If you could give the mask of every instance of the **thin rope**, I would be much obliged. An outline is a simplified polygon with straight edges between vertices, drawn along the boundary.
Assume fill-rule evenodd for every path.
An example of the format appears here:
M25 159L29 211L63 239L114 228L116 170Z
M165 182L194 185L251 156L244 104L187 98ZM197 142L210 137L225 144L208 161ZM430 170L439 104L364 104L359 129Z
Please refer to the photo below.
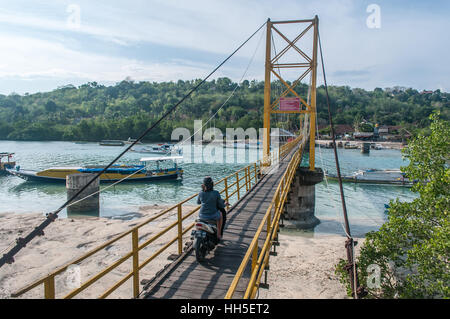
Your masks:
M347 237L350 237L345 228L342 221L341 216L338 211L338 208L335 201L331 201L333 202L333 207L335 211L337 219L342 228L344 232ZM324 177L327 191L331 199L332 196L331 191L329 187L329 184L328 179L326 174L324 174ZM318 145L319 151L322 167L326 167L325 166L323 159L323 155L322 152L321 145L319 142ZM318 125L316 120L316 133L318 137Z
M353 280L353 295L354 299L358 299L357 284L356 262L354 256L354 241L350 234L350 228L348 219L344 193L340 171L339 161L337 151L337 147L336 143L332 118L327 84L324 64L323 53L321 43L320 34L321 33L317 32L319 45L322 68L326 97L328 108L328 112L329 118L334 151L335 154L336 168L338 176L343 212L345 224L346 233L352 245L351 254L351 261L353 265L353 277L349 280ZM348 252L348 247L347 250L347 255L349 255Z
M141 171L146 168L144 167L132 173L110 185L102 189L74 202L70 203L67 207L78 203L86 199L102 192L122 182ZM215 116L225 105L228 101L234 94L234 93L239 85L239 83L241 83L247 72L259 47L260 41L259 41L257 46L247 67L239 82L235 87L232 93L222 105L216 112L202 127L202 128L208 124ZM193 136L194 136L196 132L195 132L189 139ZM171 152L169 152L164 153L167 154ZM261 41L262 37L262 35L260 39Z
M237 89L240 85L241 84L253 61L259 47L264 34L265 33L261 33L261 36L250 60L244 72L239 81L235 86L233 90L222 105L219 108L202 126L189 137L182 141L176 144L175 146L179 146L178 147L186 142L191 140L193 136L194 136L199 132L213 119L215 120L215 117L218 113L228 102L234 95ZM171 151L168 151L164 154L168 154L172 152Z

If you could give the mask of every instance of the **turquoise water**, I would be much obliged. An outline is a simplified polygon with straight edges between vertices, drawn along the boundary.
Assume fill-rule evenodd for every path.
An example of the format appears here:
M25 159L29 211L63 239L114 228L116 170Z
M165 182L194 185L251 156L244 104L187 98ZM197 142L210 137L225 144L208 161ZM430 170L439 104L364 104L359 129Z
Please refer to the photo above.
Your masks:
M409 188L390 185L362 184L344 183L344 192L351 232L353 236L359 237L372 230L376 230L386 221L385 206L391 200L398 198L403 201L412 201L416 196ZM386 149L380 150L371 150L369 155L361 154L359 149L338 149L338 156L342 175L346 175L360 169L398 169L402 166L406 166L408 162L403 160L399 150ZM314 233L331 233L344 234L343 229L342 207L339 188L337 181L328 181L328 188L326 181L316 185L316 215L322 222L314 229ZM316 166L321 167L331 173L336 173L336 169L333 149L316 148Z
M258 158L257 150L241 150L228 149L228 158L236 159L230 163L218 163L217 156L207 148L202 158L208 162L203 163L198 151L191 162L181 164L184 171L183 181L161 181L149 183L130 183L117 185L101 193L100 200L100 217L117 217L137 213L140 206L174 204L199 191L203 176L210 175L217 180L233 172ZM125 147L116 147L100 146L96 143L77 144L70 142L26 142L0 141L0 152L14 152L16 161L21 168L38 170L56 166L76 166L92 164L109 164ZM385 221L384 206L390 199L399 198L406 201L413 199L414 195L406 188L391 186L345 184L344 189L353 235L358 235L377 228ZM66 190L64 185L28 182L14 176L0 176L0 212L26 213L35 212L46 213L56 209L66 201ZM328 188L324 181L316 187L316 215L322 222L314 232L341 233L340 217L342 213L338 184L330 181ZM371 150L370 155L363 155L357 150L338 150L343 175L359 169L374 168L386 169L399 167L404 164L399 150ZM335 168L333 153L331 149L320 149L316 148L316 166L325 168L332 172ZM137 163L141 157L146 157L150 155L128 152L118 163L129 164ZM59 217L67 217L67 213L63 210ZM198 146L197 151L202 150ZM187 153L185 148L185 158Z

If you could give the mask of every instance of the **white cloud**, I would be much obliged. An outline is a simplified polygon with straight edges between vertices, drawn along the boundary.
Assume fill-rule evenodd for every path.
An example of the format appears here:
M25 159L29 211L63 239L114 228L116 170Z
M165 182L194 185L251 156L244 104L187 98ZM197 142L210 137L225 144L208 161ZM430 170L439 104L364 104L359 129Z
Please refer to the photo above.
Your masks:
M403 85L419 88L435 88L448 82L446 76L450 71L446 55L448 44L441 31L448 29L449 23L445 16L435 13L393 10L395 4L381 4L382 29L368 29L366 25L367 12L362 4L353 0L305 1L284 1L282 6L279 2L254 0L208 1L204 0L178 1L165 0L116 2L78 0L81 11L81 24L79 29L68 29L66 23L67 15L66 6L72 2L45 2L45 10L35 9L42 2L30 4L10 3L0 10L0 25L17 27L26 33L3 32L0 46L0 76L32 77L36 76L75 77L100 81L118 81L130 75L133 79L156 81L199 78L207 74L214 66L205 63L199 58L185 59L182 49L197 50L225 56L231 52L270 16L272 20L286 20L319 16L328 80L330 84L357 86L367 88ZM92 52L84 40L86 36L97 38L113 43L120 47L129 46L138 50L142 43L152 43L168 47L180 48L180 55L167 63L149 56L155 62L148 62L104 51L100 54ZM260 69L253 69L251 73L262 80L264 55L264 37L255 61ZM238 79L243 72L242 65L227 64L220 74ZM237 54L247 59L252 55L258 41L258 36ZM297 28L284 28L284 32L291 38L300 32ZM278 51L286 44L279 40L276 47ZM27 35L27 30L35 32Z
M205 76L205 65L197 66L180 63L146 63L141 61L125 58L107 56L80 52L68 49L59 43L31 38L11 36L0 34L0 61L4 61L0 67L0 77L11 77L32 78L37 77L82 78L94 81L120 81L129 75L135 80L164 81L178 79L190 79Z

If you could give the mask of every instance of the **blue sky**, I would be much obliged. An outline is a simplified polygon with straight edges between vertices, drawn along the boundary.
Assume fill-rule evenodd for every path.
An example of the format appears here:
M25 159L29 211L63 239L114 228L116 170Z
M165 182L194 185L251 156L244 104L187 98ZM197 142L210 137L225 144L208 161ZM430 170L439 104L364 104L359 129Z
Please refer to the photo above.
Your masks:
M202 78L206 75L269 17L273 20L306 19L319 15L328 84L347 85L371 90L376 87L404 86L419 89L439 89L449 92L450 61L448 61L450 20L450 1L393 0L389 1L337 0L285 0L281 1L249 0L208 1L204 0L176 1L167 0L89 1L74 0L64 1L0 1L0 94L48 91L67 84L79 85L91 81L111 85L128 77L136 81L172 81ZM262 80L264 76L264 35L262 31L215 76L228 76L237 82L241 77ZM366 10L371 3L380 7L380 28L369 28L366 22L371 13ZM292 27L281 30L292 38L301 31ZM275 49L280 50L284 44L282 40L275 38ZM283 76L293 81L297 74L285 72ZM308 50L309 45L307 36L301 44ZM244 72L251 60L251 66Z

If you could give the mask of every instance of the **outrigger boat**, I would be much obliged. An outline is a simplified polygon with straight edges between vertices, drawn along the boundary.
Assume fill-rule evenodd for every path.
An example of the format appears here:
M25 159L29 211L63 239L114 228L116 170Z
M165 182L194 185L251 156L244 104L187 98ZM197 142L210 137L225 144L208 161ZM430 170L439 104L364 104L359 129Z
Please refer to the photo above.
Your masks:
M140 165L113 165L109 168L100 177L100 182L115 182L123 179L128 176L124 181L130 182L175 179L182 178L183 170L178 165L176 160L182 159L182 156L176 156L172 157L164 157L140 158ZM88 165L83 167L53 167L42 171L24 170L17 167L14 169L6 169L8 173L30 181L53 182L65 182L68 175L79 173L98 173L103 170L105 166Z
M353 173L352 175L342 176L342 181L345 182L361 183L380 184L390 184L410 187L414 184L409 179L405 177L404 173L399 170L386 170L370 169L368 170L360 170ZM337 180L338 176L335 174L330 174L326 172L327 177L332 180Z
M344 145L344 149L356 149L360 148L357 146L359 145L353 144L346 142Z
M123 146L126 144L122 141L118 140L103 140L99 142L99 145L104 146Z
M172 153L180 155L182 154L182 149L176 147L172 144L159 144L156 146L137 148L132 148L131 151L139 153L154 154L166 155Z
M0 154L0 175L6 174L6 169L11 169L15 167L16 163L16 162L12 160L14 153L3 152L1 153ZM6 161L3 159L6 158Z

